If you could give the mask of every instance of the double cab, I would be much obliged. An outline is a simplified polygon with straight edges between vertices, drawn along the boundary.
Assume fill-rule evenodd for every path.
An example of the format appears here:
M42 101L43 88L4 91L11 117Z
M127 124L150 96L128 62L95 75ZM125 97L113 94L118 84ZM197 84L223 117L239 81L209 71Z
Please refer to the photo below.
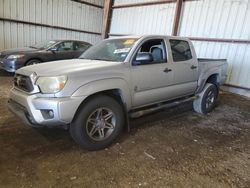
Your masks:
M84 148L90 150L102 149L110 145L120 134L123 129L129 126L129 117L136 117L161 108L179 104L183 101L192 100L194 111L204 114L208 113L214 108L218 94L219 86L226 81L227 63L225 59L198 59L191 41L187 38L156 35L147 35L145 36L130 36L106 39L90 48L79 59L65 60L25 67L16 71L13 88L11 89L8 103L11 111L18 116L27 124L31 126L68 127L73 140Z

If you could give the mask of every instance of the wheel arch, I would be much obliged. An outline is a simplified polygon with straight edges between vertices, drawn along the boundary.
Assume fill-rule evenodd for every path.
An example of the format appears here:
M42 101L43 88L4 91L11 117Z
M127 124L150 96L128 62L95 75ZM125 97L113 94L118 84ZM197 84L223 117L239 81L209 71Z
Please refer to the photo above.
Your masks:
M110 97L117 101L121 106L124 113L124 117L126 122L125 123L125 128L128 132L130 129L129 123L128 110L128 104L124 96L124 95L123 91L119 88L111 88L113 89L108 89L95 92L92 92L94 93L88 95L88 97L84 99L78 107L75 114L73 120L71 121L74 121L78 114L85 104L94 98L101 95L109 96Z
M73 97L82 96L87 96L88 99L91 96L102 93L111 95L111 93L117 93L114 95L119 96L120 96L121 101L126 104L128 110L131 108L132 104L131 95L130 91L129 86L125 80L121 78L106 78L108 79L104 79L92 81L85 84L81 86L74 91L72 95Z
M207 79L205 83L209 83L214 84L218 89L219 85L219 74L217 73L210 75Z
M41 62L42 62L44 61L40 58L36 57L34 58L30 58L27 60L26 61L24 65L26 66L29 61L33 60L37 60Z
M221 75L219 71L213 71L215 72L208 74L210 73L207 73L203 75L199 76L201 77L198 82L198 87L196 91L196 94L202 92L203 88L205 87L206 83L209 83L214 84L219 90L220 82L220 75Z

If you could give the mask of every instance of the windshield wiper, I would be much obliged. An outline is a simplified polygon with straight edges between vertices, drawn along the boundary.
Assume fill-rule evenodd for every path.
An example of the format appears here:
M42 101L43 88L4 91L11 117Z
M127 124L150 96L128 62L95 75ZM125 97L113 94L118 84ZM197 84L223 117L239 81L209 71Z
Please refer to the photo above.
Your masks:
M120 61L108 59L98 58L93 58L93 59L82 57L78 59L83 59L94 60L107 61L115 62L119 62Z
M107 59L95 58L96 59L92 59L95 60L108 61L112 61L114 60Z

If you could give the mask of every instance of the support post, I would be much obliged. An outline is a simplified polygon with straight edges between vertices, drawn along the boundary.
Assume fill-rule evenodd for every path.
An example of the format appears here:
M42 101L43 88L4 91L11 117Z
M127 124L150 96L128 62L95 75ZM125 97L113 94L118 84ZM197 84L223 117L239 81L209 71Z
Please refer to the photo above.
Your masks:
M182 12L182 8L183 0L177 0L176 5L175 14L173 26L172 33L173 36L176 36L178 33L180 22L180 17Z
M104 39L108 37L108 34L110 26L111 18L111 14L113 2L113 0L105 0L104 6L103 21L102 34L102 38Z

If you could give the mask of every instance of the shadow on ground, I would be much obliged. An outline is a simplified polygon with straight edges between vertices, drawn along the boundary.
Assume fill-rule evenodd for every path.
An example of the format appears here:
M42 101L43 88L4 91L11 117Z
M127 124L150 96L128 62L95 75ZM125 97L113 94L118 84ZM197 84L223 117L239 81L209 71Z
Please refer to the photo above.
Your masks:
M8 111L6 105L13 75L8 73L0 72L1 89L0 94L0 181L2 187L142 187L248 187L250 183L250 100L228 93L221 93L218 105L213 112L205 116L200 115L193 112L191 102L186 104L136 119L131 120L131 132L122 134L120 138L110 147L102 151L90 152L80 149L72 140L68 132L64 130L44 128L34 129L26 126Z

